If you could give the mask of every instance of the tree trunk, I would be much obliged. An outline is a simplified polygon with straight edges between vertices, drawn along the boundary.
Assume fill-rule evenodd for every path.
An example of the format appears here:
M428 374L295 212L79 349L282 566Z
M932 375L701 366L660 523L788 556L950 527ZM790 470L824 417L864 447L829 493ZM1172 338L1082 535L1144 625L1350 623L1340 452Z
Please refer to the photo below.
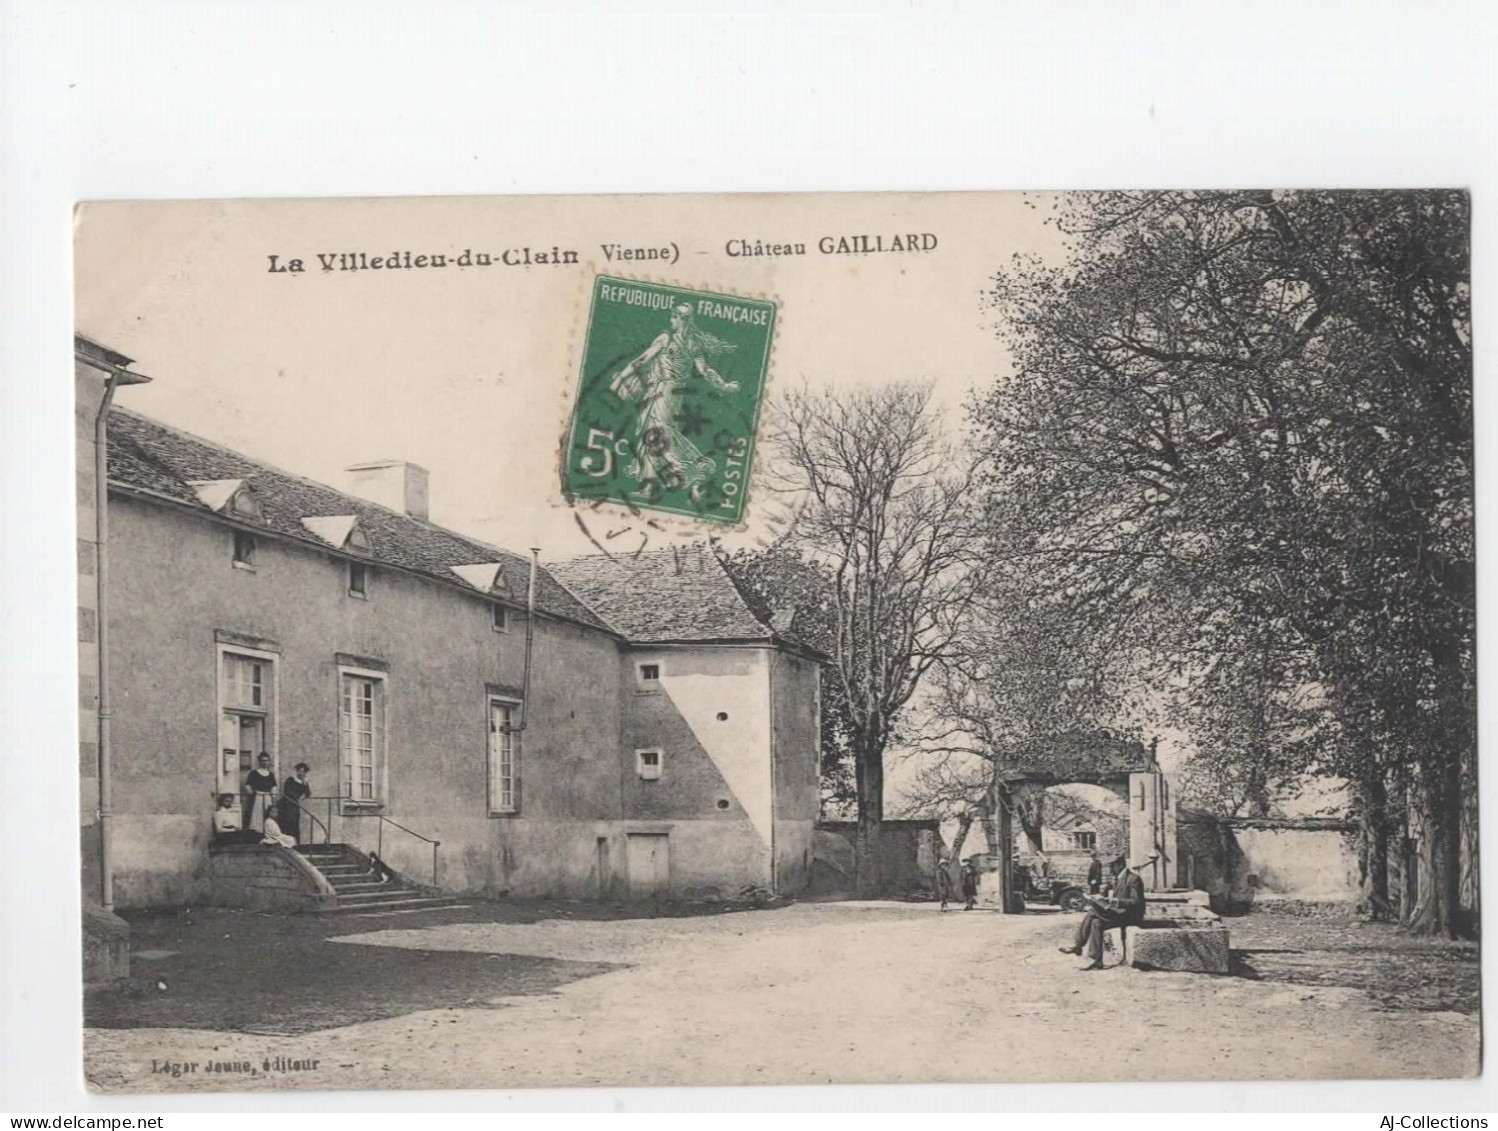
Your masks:
M881 854L879 850L883 815L883 789L884 785L883 744L875 734L864 734L854 743L858 812L857 834L855 841L855 895L859 898L874 898L882 894Z
M1460 889L1458 896L1461 917L1460 930L1465 937L1478 938L1480 933L1480 895L1477 782L1475 749L1469 748L1462 760L1460 771L1460 783L1461 811L1459 817L1459 837Z
M1010 794L1014 799L1022 830L1028 842L1031 853L1038 854L1043 851L1043 832L1045 787L1023 786Z
M1372 920L1385 920L1391 917L1388 858L1389 851L1387 791L1381 768L1371 766L1366 769L1360 785L1361 804L1359 838L1360 893L1358 913Z
M1411 799L1413 812L1416 817L1415 888L1413 906L1404 925L1410 932L1418 935L1458 937L1460 876L1459 807L1459 772L1455 758L1442 759L1448 764L1440 764L1436 755L1434 765L1422 764L1418 768Z
M960 892L961 874L961 852L969 833L974 820L974 814L971 809L966 809L959 815L957 828L946 865L951 890Z
M1249 780L1246 787L1245 803L1248 811L1246 816L1261 818L1269 816L1271 805L1269 786L1265 765L1267 755L1263 747L1255 747L1250 756Z

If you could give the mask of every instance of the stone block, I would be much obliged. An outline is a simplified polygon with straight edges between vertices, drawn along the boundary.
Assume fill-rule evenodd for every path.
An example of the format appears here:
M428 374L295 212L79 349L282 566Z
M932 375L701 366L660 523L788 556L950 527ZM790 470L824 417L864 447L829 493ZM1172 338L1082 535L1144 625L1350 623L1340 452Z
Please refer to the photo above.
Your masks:
M83 981L88 984L106 983L128 977L130 972L129 927L124 920L105 910L99 904L85 900L83 907Z
M1203 904L1170 902L1148 898L1146 902L1145 917L1146 921L1155 920L1216 922L1220 919L1209 907Z
M1128 964L1139 968L1187 972L1228 974L1230 966L1230 955L1227 929L1221 926L1181 927L1133 927L1127 933L1125 958Z
M978 877L976 903L979 908L1002 910L1001 885L999 872L981 872ZM960 888L957 897L960 903Z
M1125 963L1125 945L1122 934L1121 929L1116 927L1105 930L1103 938L1103 965L1108 966L1121 965Z

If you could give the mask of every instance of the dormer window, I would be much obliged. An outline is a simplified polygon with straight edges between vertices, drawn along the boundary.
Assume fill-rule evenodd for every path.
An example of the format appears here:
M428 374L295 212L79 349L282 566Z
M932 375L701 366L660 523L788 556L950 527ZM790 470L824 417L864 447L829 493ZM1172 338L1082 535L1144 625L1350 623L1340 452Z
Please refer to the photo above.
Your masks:
M236 529L233 533L233 565L239 568L253 569L256 549L256 540L253 534Z
M354 553L369 553L369 542L359 525L357 515L312 516L301 518L302 526L320 540L337 550Z
M366 564L361 562L348 562L348 595L360 599L367 599L367 580L368 570Z
M468 585L484 594L494 597L507 598L511 596L511 588L506 576L504 563L488 562L451 566L451 571Z
M188 482L201 503L217 513L254 521L262 521L262 513L260 505L248 483L242 479L223 479L219 480L192 480Z
M493 630L497 632L509 632L509 626L508 607L494 602L491 606L491 622Z

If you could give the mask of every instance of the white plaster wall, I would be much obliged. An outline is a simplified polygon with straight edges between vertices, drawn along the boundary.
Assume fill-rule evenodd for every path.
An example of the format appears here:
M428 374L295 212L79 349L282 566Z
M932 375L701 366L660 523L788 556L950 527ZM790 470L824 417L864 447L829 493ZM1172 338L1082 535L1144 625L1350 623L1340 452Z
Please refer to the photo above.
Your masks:
M633 650L629 653L630 664L657 663L661 664L661 688L731 790L767 850L770 842L772 818L770 696L768 648L698 648L687 649ZM719 712L729 715L725 722L717 718Z

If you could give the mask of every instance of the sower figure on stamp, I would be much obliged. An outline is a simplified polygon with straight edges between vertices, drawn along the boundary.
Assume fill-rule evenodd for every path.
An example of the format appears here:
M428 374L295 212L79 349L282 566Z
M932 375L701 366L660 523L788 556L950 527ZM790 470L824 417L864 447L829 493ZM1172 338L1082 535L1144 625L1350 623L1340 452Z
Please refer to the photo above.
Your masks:
M1103 932L1112 927L1136 926L1144 920L1145 902L1143 883L1138 871L1158 858L1152 855L1141 861L1131 863L1118 877L1113 897L1106 903L1089 897L1090 908L1078 926L1073 946L1059 948L1063 953L1080 955L1085 947L1091 960L1085 970L1102 969Z
M624 468L626 474L644 484L652 481L668 489L697 488L715 473L716 461L703 453L676 425L681 403L694 379L700 379L722 394L738 392L739 383L726 380L708 364L708 357L732 351L733 345L696 326L690 304L680 303L671 308L670 329L660 334L640 355L626 365L613 379L609 388L624 400L640 400L633 430L634 458Z

